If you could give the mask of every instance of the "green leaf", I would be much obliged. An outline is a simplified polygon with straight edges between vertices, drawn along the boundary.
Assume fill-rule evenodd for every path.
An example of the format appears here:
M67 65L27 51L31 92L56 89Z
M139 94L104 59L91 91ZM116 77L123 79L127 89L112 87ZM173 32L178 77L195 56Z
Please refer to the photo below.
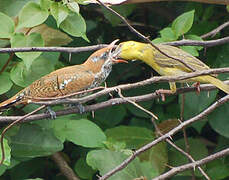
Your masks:
M185 39L189 39L194 40L203 41L203 39L199 36L191 34L189 35L185 35ZM201 50L204 48L201 46L194 46L197 50Z
M95 117L96 121L99 121L103 126L105 125L107 127L112 127L116 125L121 122L126 114L126 109L122 106L112 106L114 107L110 107L96 111L95 113Z
M8 144L8 140L4 138L3 140L3 144L5 153L5 160L3 162L4 165L9 166L10 165L11 153L11 149ZM2 151L0 148L0 159L2 159ZM4 170L3 168L2 170Z
M28 157L32 158L35 157L51 155L52 154L63 149L63 144L55 137L51 131L44 130L38 126L36 125L22 124L19 131L16 135L11 137L11 141L10 145L12 149L12 152L13 156L18 157Z
M22 9L20 12L19 16L19 20L17 29L19 29L23 27L33 27L43 23L48 17L49 15L48 11L45 10L40 7L40 5L34 2L28 2Z
M17 1L13 0L0 0L0 11L9 16L12 17L18 16L19 11L20 11L25 4L30 1L32 0L21 0Z
M218 67L228 67L229 65L229 60L228 62L229 54L229 45L228 43L222 46L220 46L220 50L218 51L216 60L214 60L215 62L215 66Z
M132 13L136 6L137 5L133 5L134 4L130 5L119 5L118 7L112 6L112 9L121 14L122 14L123 17L127 17L128 16ZM111 26L115 26L118 25L121 21L121 19L120 18L116 16L112 13L106 9L104 8L102 8L103 13L107 20L108 18L109 22L113 25Z
M0 166L0 176L3 175L6 170L7 170L7 166L3 164L3 165Z
M135 149L139 147L140 147L148 142L152 141L155 137L153 132L145 128L137 127L119 126L114 128L108 129L105 132L105 133L107 137L120 142L125 142L126 144L126 148L131 149Z
M69 13L68 8L61 3L53 2L52 2L50 10L51 10L51 13L52 15L55 19L57 23L57 27L59 27L59 26L67 17Z
M184 13L176 18L173 22L172 25L172 29L175 33L177 37L178 37L185 34L187 32L191 29L193 23L194 17L194 13L195 11L194 10Z
M69 1L67 4L67 6L72 12L73 10L73 12L78 14L79 12L79 6L77 2L71 1L73 2Z
M49 52L44 52L44 53L33 61L33 63L30 69L31 70L27 70L23 62L20 62L18 63L11 69L10 76L13 82L19 86L24 87L25 87L29 85L36 80L45 75L55 70L55 65L57 64L60 53L56 52L48 53Z
M127 107L128 110L133 114L138 117L143 117L147 118L151 117L149 114L143 111L132 104L126 104L125 107ZM153 102L152 101L150 102L143 102L137 103L140 105L144 108L149 109L151 108Z
M28 180L27 178L35 177L33 176L36 172L40 172L39 175L40 176L42 175L40 174L43 170L44 167L47 170L46 168L48 168L47 163L48 162L41 158L35 158L30 160L20 162L19 164L14 167L10 169L10 178L16 180Z
M44 46L44 42L40 34L36 33L31 33L31 34L26 36L21 33L18 33L14 35L11 40L11 45L13 48L16 47L42 47ZM35 59L40 56L41 52L17 52L19 53L15 53L18 57L22 59L25 64L27 69L29 69Z
M115 152L107 150L92 150L94 151L90 151L87 155L87 164L88 164L94 169L99 170L100 174L103 175L109 171L122 163L129 155L127 155L121 152ZM133 179L144 175L142 174L141 170L141 167L140 162L138 158L137 158L131 162L126 168L118 172L114 175L109 178L109 180L128 180Z
M0 68L2 68L7 62L9 58L9 54L5 53L0 53Z
M0 38L11 38L12 35L14 31L14 23L12 19L8 16L0 12L0 28L1 26L0 31Z
M210 91L209 94L206 92L201 91L199 95L198 95L194 92L189 93L185 94L184 114L184 118L187 119L192 117L201 112L205 109L211 104L213 103L216 97L218 90L214 91ZM179 104L181 104L182 100L182 95L180 95L179 98Z
M86 160L85 158L80 158L80 160L79 158L74 166L74 170L80 178L85 179L92 179L93 174L96 172L96 171L91 168L91 167L87 165Z
M75 14L71 14L60 24L60 28L69 34L76 37L85 37L86 31L86 24L82 16L79 14L73 13Z
M6 72L4 72L0 74L0 84L1 82L0 90L0 94L4 94L6 92L10 90L13 84L11 80L10 79L10 73Z
M196 47L192 46L180 46L181 49L190 54L193 56L197 56L195 57L199 56L199 54Z
M201 140L192 138L188 138L188 142L190 147L190 155L195 159L193 160L198 160L203 158L207 156L208 155L208 151L206 147ZM168 154L169 160L169 164L173 167L179 166L185 164L189 162L187 158L188 157L186 157L178 151L172 147L170 147L169 152L169 156ZM181 139L175 142L175 144L179 147L183 149L185 149L185 144L184 139ZM181 173L179 174L184 175L189 175L192 173L188 170ZM199 176L203 176L202 175L199 171L195 171L195 175ZM204 168L203 166L202 168Z
M228 139L229 135L229 125L228 121L229 113L228 109L229 107L229 102L226 102L226 103L215 109L212 113L208 115L209 122L212 128L217 132L223 136L227 137Z
M61 46L69 44L72 40L67 34L57 29L52 28L46 25L47 24L44 24L37 26L33 28L30 32L32 33L33 32L41 34L42 38L44 41L45 46Z
M156 44L163 43L165 41L161 38L154 38L156 39L152 40L152 43Z
M52 1L50 0L40 0L40 5L41 9L48 11L50 8Z
M75 144L85 147L102 147L103 143L106 139L106 137L102 130L95 124L92 122L88 120L84 119L78 120L73 119L75 120L69 119L72 117L70 116L65 116L64 118L60 118L54 121L54 132L57 137L63 142L65 139L74 143Z
M172 41L177 40L177 38L173 30L171 29L173 28L167 27L163 29L160 31L161 39L162 37L163 41Z
M107 138L118 142L123 142L126 144L126 148L131 149L137 149L150 142L154 140L155 137L153 132L152 131L145 128L135 127L121 126L110 129L107 129L106 132ZM142 154L139 158L143 161L149 161L151 165L151 169L159 175L161 173L165 170L166 166L164 165L168 163L167 150L166 146L164 143L160 143L155 146L146 152Z
M217 180L221 180L227 178L229 175L229 163L224 161L226 160L224 159L220 159L222 158L215 160L208 163L207 162L207 166L206 170L207 169L206 173L208 174L211 179Z

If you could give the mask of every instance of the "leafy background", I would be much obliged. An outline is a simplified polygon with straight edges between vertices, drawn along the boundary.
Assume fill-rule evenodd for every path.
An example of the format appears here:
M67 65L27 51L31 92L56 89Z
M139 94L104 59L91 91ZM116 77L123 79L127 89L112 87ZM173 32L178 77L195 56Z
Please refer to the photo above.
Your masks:
M53 153L60 151L63 156L80 179L96 179L96 173L102 175L122 162L135 150L157 138L149 116L132 105L128 104L111 107L96 111L94 119L90 114L79 115L75 114L58 117L56 120L43 120L19 125L14 127L8 132L4 142L6 154L6 159L0 169L1 179L65 179L51 158ZM0 0L0 47L71 46L75 47L103 43L109 43L118 37L121 41L132 40L139 40L119 19L103 8L93 4L85 5L83 1L79 1L23 0L18 1L8 0ZM150 37L154 43L165 42L186 39L203 40L199 37L227 21L229 16L225 6L186 2L162 2L156 3L123 5L112 8L129 19L132 24L145 35ZM82 63L92 52L73 54L69 63L69 54L53 52L33 52L25 53L19 52L14 54L0 54L0 101L5 100L40 77L62 67ZM190 152L194 159L199 159L229 146L229 127L228 123L229 111L229 103L226 103L203 120L195 123L186 129L190 146ZM123 170L110 178L116 180L132 179L143 176L149 179L159 175L169 169L167 165L176 166L189 162L186 158L175 150L164 143L160 143L138 157ZM166 98L165 102L153 100L139 104L156 114L159 118L159 127L165 131L177 125L180 117L181 95ZM152 75L157 75L149 66L139 62L135 62L127 64L116 65L107 81L108 86L112 86L125 83L136 82L148 78ZM229 44L224 44L206 49L196 46L182 46L181 48L202 60L211 67L229 67ZM223 91L211 91L208 98L207 92L201 92L199 96L194 93L185 93L184 119L190 118L202 111L219 98L223 96ZM212 179L227 179L229 175L229 158L225 157L209 163L203 167ZM131 96L149 93L160 88L168 88L166 82L126 91L124 96ZM37 106L31 105L22 109L16 108L6 111L3 115L19 115L30 112ZM174 143L185 149L183 134L178 132L174 137ZM190 179L191 173L186 171L170 179ZM225 29L213 38L228 37L229 31ZM111 97L103 97L96 100L98 102ZM10 58L12 59L5 69L3 67ZM201 174L196 170L195 175L201 179ZM228 76L218 76L224 80ZM61 106L57 106L52 109L64 108Z

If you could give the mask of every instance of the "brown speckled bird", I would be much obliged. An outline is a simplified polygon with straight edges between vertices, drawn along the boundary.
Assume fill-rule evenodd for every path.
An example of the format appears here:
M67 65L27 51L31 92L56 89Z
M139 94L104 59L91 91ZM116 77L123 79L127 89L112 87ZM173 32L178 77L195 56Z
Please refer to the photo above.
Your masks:
M30 101L39 101L36 99L43 98L58 97L94 88L98 86L103 82L104 82L107 77L112 69L112 65L116 63L125 62L122 60L118 60L113 57L112 50L116 41L118 40L114 40L109 46L99 50L93 53L83 64L66 67L55 71L37 80L27 87L22 90L14 96L4 102L0 103L0 109L6 109L12 106L22 104L26 105Z

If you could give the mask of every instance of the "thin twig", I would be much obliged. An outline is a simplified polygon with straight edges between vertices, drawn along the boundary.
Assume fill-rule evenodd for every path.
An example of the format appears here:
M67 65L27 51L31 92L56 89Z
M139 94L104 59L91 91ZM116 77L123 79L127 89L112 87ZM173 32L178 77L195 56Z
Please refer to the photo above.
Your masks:
M140 82L129 84L120 85L115 87L109 88L107 88L94 94L85 97L74 99L62 99L54 101L35 102L31 102L31 103L43 105L49 105L64 104L83 103L87 102L96 98L114 91L118 88L123 90L127 90L132 88L136 88L142 86L143 86L154 83L163 82L174 82L183 80L198 76L210 74L229 73L229 68L219 68L217 69L211 69L198 72L188 73L178 76L155 76L151 78ZM37 100L39 100L38 97Z
M122 89L118 89L118 93L121 98L128 102L132 104L141 110L148 114L153 118L157 120L158 120L158 117L148 110L144 108L135 102L131 100L130 100L122 95L121 90Z
M76 175L74 172L63 157L62 158L61 152L58 152L54 153L51 157L55 162L64 176L69 180L80 180Z
M132 84L121 85L103 90L99 92L80 99L80 101L68 99L65 100L65 102L62 100L58 100L60 104L64 103L63 104L67 103L69 104L73 103L74 104L77 102L86 101L86 102L95 98L109 93L116 90L117 88L124 89L128 89L132 88L136 86L138 87L142 84L147 84L152 79L149 79L144 81ZM85 110L85 113L94 111L108 107L110 107L116 105L128 103L127 101L121 98L114 98L103 102L90 105L84 106ZM135 102L149 101L150 100L160 98L159 94L153 93L143 95L130 97L125 97L125 99L127 98ZM45 119L51 117L46 113L43 113L39 114L33 115L23 120L22 122L28 122L43 119ZM56 111L56 115L58 116L76 113L79 113L79 110L76 108L70 108L62 110ZM23 116L0 116L0 123L9 123L14 121ZM172 95L174 95L191 92L196 91L196 87L187 87L185 88L178 88L176 93ZM200 85L200 90L203 91L209 91L214 90L217 88L215 86L207 84L202 84L204 85ZM50 105L59 104L57 103L53 103L53 101L48 101L43 103ZM225 81L228 83L229 85L229 81ZM168 94L169 97L172 94Z
M228 21L223 24L219 26L215 29L201 36L201 38L206 38L210 36L213 37L219 32L223 29L227 27L228 25L229 27L229 21Z
M147 150L151 148L160 142L165 140L165 139L169 138L184 127L196 121L201 119L210 113L218 107L223 104L229 101L229 95L226 96L220 99L206 109L202 112L194 117L190 119L185 121L167 133L160 137L137 150L128 158L119 165L115 167L115 168L108 172L100 178L99 179L99 180L103 180L107 179L113 175L114 174L122 170L123 169L139 155Z
M187 154L191 155L190 154L190 148L187 135L186 130L186 128L184 127L182 128L184 139L185 145ZM181 94L180 97L181 95L181 105L180 109L181 107L180 117L180 121L183 122L184 120L184 112L185 98L185 94ZM196 169L191 169L192 179L193 180L195 180L195 174L194 170ZM189 162L191 162L193 161L188 158ZM183 82L182 84L182 88L184 86Z
M200 160L180 166L172 168L171 170L157 177L152 179L153 180L163 180L167 179L172 176L180 172L182 172L188 169L189 169L200 166L200 165L207 164L207 163L216 159L218 159L225 156L229 155L229 148L227 148L221 151L206 157L207 158L204 158Z
M90 51L97 50L103 48L107 46L107 44L98 44L100 45L96 45L84 47L29 47L11 48L0 48L0 53L23 52L57 52L76 53ZM167 42L161 43L164 44L175 46L197 46L210 47L218 45L221 45L229 42L229 37L225 37L223 38L222 38L214 40L203 41L193 40L188 40L184 39L179 41Z
M58 52L75 53L84 52L88 51L97 50L103 48L107 46L107 44L98 44L100 45L95 45L84 47L28 47L10 48L0 48L0 53L18 52Z
M166 140L165 138L165 141L181 153L188 158L191 162L195 162L194 158L188 153L187 153L182 149L172 142L168 137ZM163 135L157 125L155 121L153 119L152 122L154 126L157 133L161 136L163 136ZM209 176L205 173L203 169L199 166L198 168L199 170L202 174L207 180L211 180Z
M11 53L10 56L7 61L4 65L0 71L0 75L3 71L4 73L4 71L12 59L13 59L14 53Z
M0 162L0 165L4 162L5 158L5 154L3 141L5 133L13 126L18 123L22 121L33 114L37 112L46 107L45 105L39 107L38 108L31 112L21 117L7 126L2 132L0 142L1 144L2 158Z
M184 39L179 41L167 42L161 44L163 44L175 46L197 46L210 47L224 44L229 43L229 37L225 37L223 38L222 38L214 40L203 41L193 40L188 40Z
M127 23L128 28L139 37L148 43L154 48L162 54L169 58L173 59L181 63L194 72L197 71L189 65L189 64L182 60L171 56L166 53L162 51L150 41L148 37L147 37L142 34L129 24L127 20L122 16L111 8L109 7L99 0L96 1L100 3L99 4L108 10L112 13L120 18L120 20L122 20L126 25Z
M126 100L137 107L138 108L143 111L150 115L153 118L151 119L157 133L161 136L163 135L157 125L155 121L155 115L153 113L146 109L134 102L129 100L125 97L122 94L120 89L118 89L118 93L120 97ZM180 148L173 143L172 141L167 138L167 139L164 140L168 143L184 155L192 162L196 162L195 161L190 154L185 152ZM201 167L198 167L198 168L203 175L207 180L211 180L210 179L208 176Z

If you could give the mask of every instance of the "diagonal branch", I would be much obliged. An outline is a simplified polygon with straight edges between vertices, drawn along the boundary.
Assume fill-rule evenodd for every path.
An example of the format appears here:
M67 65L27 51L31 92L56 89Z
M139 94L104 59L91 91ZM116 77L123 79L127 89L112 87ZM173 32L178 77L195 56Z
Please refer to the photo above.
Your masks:
M188 169L194 168L207 163L216 159L229 155L229 148L227 148L221 151L206 157L207 158L204 158L200 160L190 163L180 166L172 168L171 170L157 177L152 179L153 180L163 180L168 178L180 172L182 172Z
M105 180L112 176L114 174L122 170L123 169L139 155L147 150L151 148L160 142L164 141L165 139L169 138L177 132L181 130L182 128L187 126L188 125L201 119L212 112L215 109L225 103L229 101L229 95L226 96L220 99L213 104L202 112L194 117L190 119L183 122L179 125L167 133L160 137L148 144L142 147L133 153L133 155L132 155L120 164L100 178L98 179L101 180Z
M229 21L227 21L227 22L219 26L215 29L201 36L201 38L206 38L210 36L213 37L214 36L223 29L227 27L228 25L229 27Z

